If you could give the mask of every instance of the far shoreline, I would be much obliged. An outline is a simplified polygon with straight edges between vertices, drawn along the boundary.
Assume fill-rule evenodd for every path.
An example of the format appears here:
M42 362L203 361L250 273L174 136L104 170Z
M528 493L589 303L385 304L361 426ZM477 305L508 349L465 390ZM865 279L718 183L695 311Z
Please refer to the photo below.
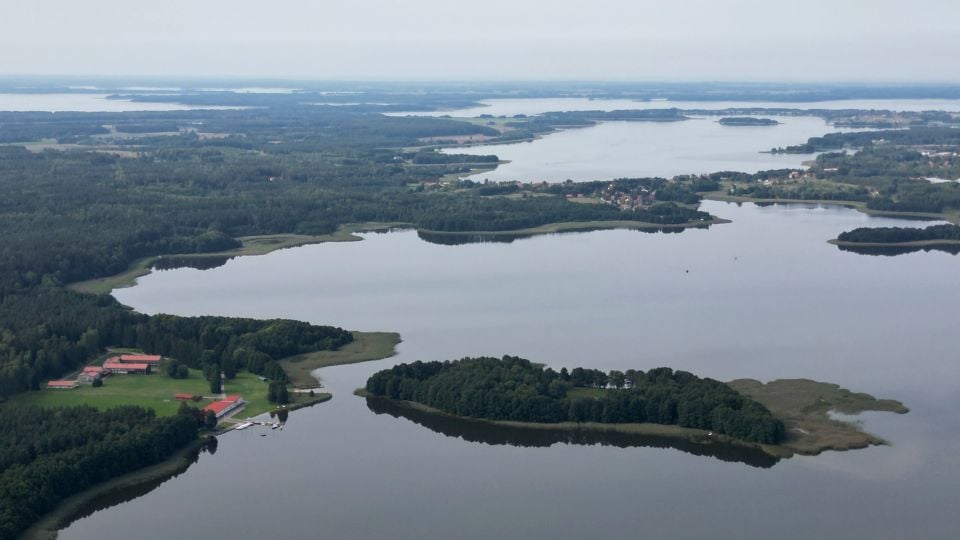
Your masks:
M533 236L566 232L621 229L626 230L646 230L699 228L730 223L727 219L712 216L709 220L671 224L662 224L625 220L609 220L574 222L556 222L528 228L496 231L441 231L419 228L407 223L375 223L351 224L342 226L334 233L327 235L301 235L285 233L244 237L237 238L245 245L237 249L217 252L161 255L145 257L135 261L124 271L114 275L66 284L67 288L76 292L88 294L111 294L114 290L136 286L138 278L151 274L155 263L165 258L176 258L202 260L206 258L256 256L265 255L283 249L334 242L354 242L363 240L358 233L377 232L395 229L400 230L412 230L420 233L455 237L462 236Z

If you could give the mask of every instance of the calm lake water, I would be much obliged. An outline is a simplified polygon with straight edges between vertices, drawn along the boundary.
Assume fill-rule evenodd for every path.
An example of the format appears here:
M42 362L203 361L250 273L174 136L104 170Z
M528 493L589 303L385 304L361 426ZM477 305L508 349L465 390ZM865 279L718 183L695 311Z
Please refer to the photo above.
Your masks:
M512 242L446 246L424 242L413 231L366 235L362 242L310 246L233 260L213 270L180 269L154 273L115 295L141 312L294 318L362 330L398 330L404 338L397 357L373 363L325 369L318 372L335 397L328 403L293 413L284 430L248 430L224 435L215 454L203 454L187 472L136 498L78 520L62 532L62 539L142 538L566 538L634 536L641 530L645 538L955 538L960 522L960 384L956 366L957 256L936 252L882 258L842 252L824 241L852 227L902 225L910 222L873 218L840 207L736 205L710 202L705 209L734 223L675 234L610 231L544 236ZM912 409L908 415L864 414L865 428L892 441L892 446L771 462L716 449L704 451L652 441L567 439L492 432L401 414L350 394L372 373L398 362L507 354L519 355L557 367L581 365L605 369L673 367L720 379L808 377L903 401Z
M510 144L447 148L443 152L476 155L494 154L510 163L502 164L494 170L465 176L475 181L546 181L550 182L599 180L613 178L659 176L668 178L681 174L696 174L720 171L736 171L753 173L763 170L786 168L801 168L803 162L814 159L816 155L777 154L761 153L772 148L804 143L810 138L832 132L851 131L838 129L815 117L767 117L777 119L782 124L774 126L725 126L718 123L716 118L699 118L678 122L606 122L590 127L560 130L533 141Z
M205 109L235 109L239 107L217 106L196 106L173 103L161 103L135 102L127 100L106 99L108 94L62 93L0 93L0 111L29 111L62 112L70 111L91 112L159 111L167 111Z
M475 117L485 114L496 116L513 116L518 114L533 115L556 111L659 109L670 108L716 110L720 109L757 107L764 108L826 109L832 110L847 109L865 109L907 111L917 111L938 110L960 112L960 100L952 99L875 99L841 100L812 102L676 101L663 100L651 101L638 101L627 99L547 98L509 98L501 99L481 100L482 106L446 111L391 113L397 115Z

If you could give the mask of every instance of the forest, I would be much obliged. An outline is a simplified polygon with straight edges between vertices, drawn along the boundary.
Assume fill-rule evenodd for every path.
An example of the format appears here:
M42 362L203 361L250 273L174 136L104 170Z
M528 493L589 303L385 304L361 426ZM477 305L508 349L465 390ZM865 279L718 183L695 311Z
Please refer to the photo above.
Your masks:
M0 399L76 368L107 345L130 345L166 355L172 346L151 343L141 332L150 326L107 297L94 298L67 291L64 284L120 273L141 257L170 254L215 252L238 247L240 236L277 233L326 234L349 222L404 222L421 229L448 232L521 229L562 221L631 220L670 224L709 219L709 214L668 203L630 214L606 205L576 205L556 196L519 199L484 196L483 187L424 193L421 186L463 166L463 162L489 162L497 157L451 156L434 152L402 150L424 137L488 133L489 128L443 119L391 117L319 107L300 110L178 111L167 113L0 113L0 131L24 140L48 138L80 146L57 150L30 151L22 145L0 146L0 186L6 196L0 200L0 377ZM233 362L215 349L179 336L177 328L173 340L183 340L174 356L188 363ZM257 372L284 351L260 343L243 348L257 358L248 362ZM100 139L103 129L136 135ZM236 359L244 367L249 358Z
M376 373L367 380L366 389L371 395L419 403L458 416L491 420L545 423L572 422L625 423L654 423L709 430L750 442L777 444L785 434L783 424L762 405L743 396L721 382L666 368L657 368L645 372L637 370L603 372L598 370L581 368L552 370L518 357L505 356L501 358L481 357L442 362L417 362L399 365ZM603 390L578 396L576 390L586 388Z
M137 407L118 407L102 412L87 406L67 407L51 411L32 406L6 405L0 409L0 499L0 539L13 539L65 498L105 480L163 461L196 439L200 425L196 408L183 407L178 415L158 419L152 411Z

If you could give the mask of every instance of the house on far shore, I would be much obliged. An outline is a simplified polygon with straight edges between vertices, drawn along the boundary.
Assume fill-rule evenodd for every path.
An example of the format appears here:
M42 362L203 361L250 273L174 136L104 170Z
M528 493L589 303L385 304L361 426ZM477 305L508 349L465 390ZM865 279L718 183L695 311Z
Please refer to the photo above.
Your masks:
M70 389L77 388L79 384L74 380L52 380L47 383L47 389Z
M214 402L204 407L203 411L213 411L215 415L218 419L226 415L230 412L245 404L245 402L241 396L237 395L230 395L219 401Z

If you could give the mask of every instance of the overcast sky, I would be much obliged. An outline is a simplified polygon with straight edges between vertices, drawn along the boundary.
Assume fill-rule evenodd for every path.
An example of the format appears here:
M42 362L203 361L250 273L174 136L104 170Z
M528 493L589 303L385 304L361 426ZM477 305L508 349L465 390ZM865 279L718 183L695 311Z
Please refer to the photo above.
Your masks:
M960 82L960 0L663 0L656 2L641 0L487 0L470 2L453 0L165 0L159 3L130 0L0 0L0 74L253 76L333 79L574 79L587 80L932 81Z

